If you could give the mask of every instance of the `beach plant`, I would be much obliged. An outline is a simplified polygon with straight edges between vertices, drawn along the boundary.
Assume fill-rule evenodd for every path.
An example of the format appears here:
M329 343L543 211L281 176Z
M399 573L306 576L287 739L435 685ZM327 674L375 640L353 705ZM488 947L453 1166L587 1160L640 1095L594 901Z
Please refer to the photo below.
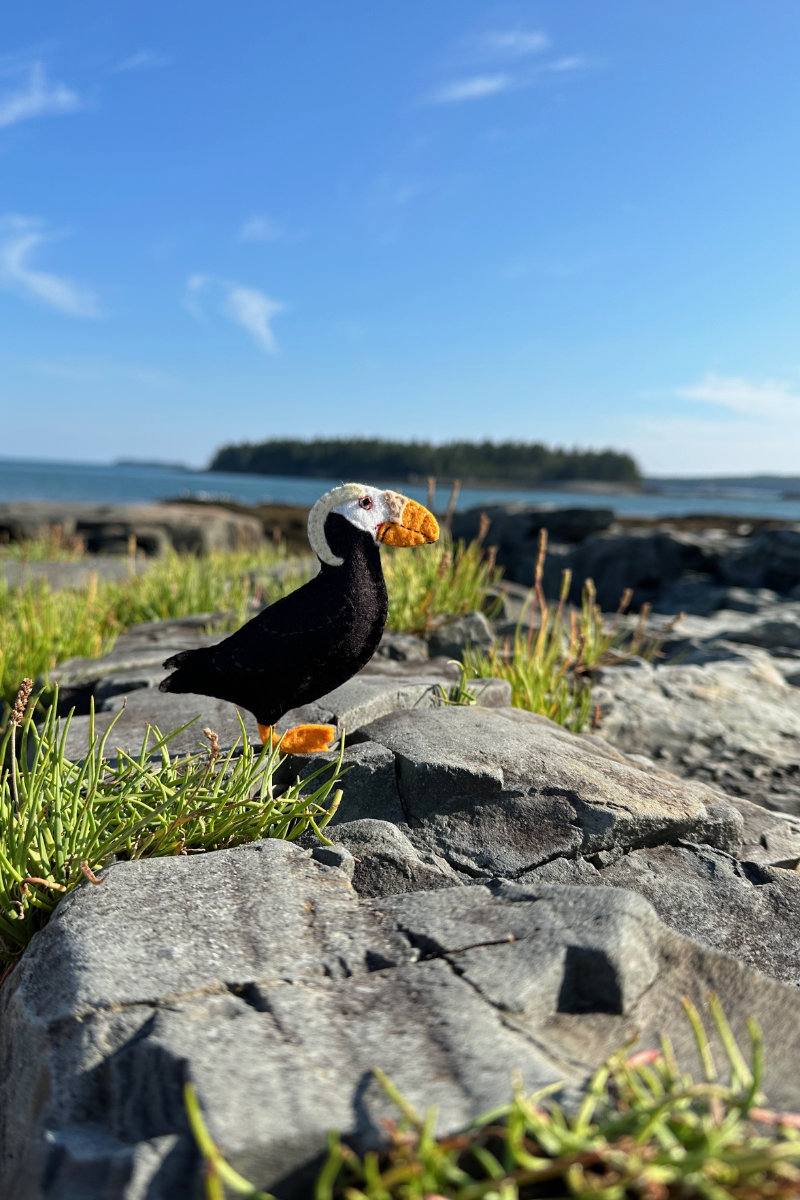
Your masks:
M215 628L230 632L251 615L254 606L272 603L304 582L309 574L308 559L291 560L280 549L256 552L215 552L202 556L170 552L139 572L134 558L128 579L110 581L92 572L83 587L54 589L46 579L30 577L12 587L0 576L0 701L13 705L19 679L25 674L43 681L58 663L72 657L97 657L108 652L121 632L140 623L202 613L226 615L223 622L215 621ZM393 555L385 564L391 598L390 627L412 633L428 628L436 617L446 613L463 613L480 606L501 577L492 557L477 544L455 547L448 545L421 548L413 555Z
M139 574L136 560L132 558L129 577L122 580L105 580L92 571L84 586L54 589L46 579L30 577L18 584L9 585L0 573L0 703L12 704L20 678L27 675L44 681L56 664L72 657L97 657L109 651L120 633L139 623L203 613L226 613L223 629L236 629L249 614L251 605L271 603L303 582L309 572L301 563L292 571L291 563L281 551L269 550L256 554L244 551L214 552L202 557L172 552L152 562ZM283 569L272 577L269 572L279 565Z
M95 658L109 651L120 633L140 623L206 613L220 632L235 630L258 606L273 602L302 584L309 574L308 559L288 559L282 550L215 552L204 556L170 553L139 571L133 558L129 578L108 582L92 572L84 587L54 590L46 580L30 578L12 588L0 577L0 707L13 705L19 679L26 674L45 685L49 672L60 662L73 657ZM624 616L631 594L624 594L617 615L608 622L598 608L593 582L586 581L579 609L567 603L572 577L564 571L559 598L553 604L546 599L542 583L547 534L541 531L534 585L514 636L486 651L468 647L462 661L467 676L498 676L511 682L513 704L547 716L573 730L585 729L593 720L590 675L594 667L638 655L654 657L660 640L648 632L646 605L634 626ZM453 543L445 533L439 543L418 548L414 554L386 556L384 567L390 599L388 628L399 632L426 633L442 618L478 610L495 617L502 603L502 572L495 562L494 548L483 545L489 522L483 521L476 541Z
M494 547L484 548L481 537L467 544L460 541L455 544L444 534L438 543L418 548L413 555L393 555L384 559L383 566L389 594L388 629L416 634L428 632L437 617L446 615L459 616L474 610L487 610L490 617L496 614L503 602L496 593L503 571L496 565Z
M81 537L67 534L61 524L54 524L48 527L47 532L36 537L20 541L0 540L0 559L23 562L54 561L79 561L85 553L85 543Z
M648 630L649 606L644 606L632 628L623 621L633 593L625 591L615 615L608 621L597 604L595 585L590 578L583 584L580 608L568 604L572 581L570 570L563 570L558 600L553 603L546 599L543 583L548 531L541 529L533 587L513 636L484 649L466 646L463 657L463 668L476 677L494 676L507 680L511 685L513 705L544 715L577 733L588 727L595 716L591 694L591 671L597 667L637 656L654 659L665 635L679 618L655 633Z
M557 1083L528 1096L517 1083L511 1103L485 1114L456 1134L437 1136L435 1106L420 1114L380 1069L373 1072L398 1115L383 1121L388 1135L384 1149L359 1155L335 1133L330 1134L328 1157L317 1179L312 1200L555 1200L560 1197L593 1200L795 1200L800 1193L800 1114L771 1111L762 1096L763 1046L759 1026L748 1019L749 1062L736 1041L716 995L708 996L708 1011L725 1064L724 1077L716 1065L710 1036L697 1008L687 997L682 1001L696 1044L701 1068L699 1079L679 1066L670 1040L663 1036L659 1048L632 1052L633 1043L625 1044L593 1073L578 1104L566 1108L556 1096L564 1087ZM184 1092L189 1122L205 1162L206 1194L209 1200L234 1196L273 1200L230 1167L206 1127L195 1090L188 1082Z
M326 764L301 781L279 784L275 774L283 756L278 748L251 746L240 718L241 737L224 751L213 729L198 730L198 752L185 754L172 753L169 745L188 725L165 734L149 726L136 754L109 747L119 712L101 735L91 713L87 752L79 762L65 754L71 717L60 719L51 705L37 729L29 705L32 683L28 678L21 687L0 746L0 964L13 962L65 893L85 878L97 884L97 873L114 860L187 854L229 847L269 836L292 841L310 831L325 841L324 829L341 801L340 783L343 742L337 762Z

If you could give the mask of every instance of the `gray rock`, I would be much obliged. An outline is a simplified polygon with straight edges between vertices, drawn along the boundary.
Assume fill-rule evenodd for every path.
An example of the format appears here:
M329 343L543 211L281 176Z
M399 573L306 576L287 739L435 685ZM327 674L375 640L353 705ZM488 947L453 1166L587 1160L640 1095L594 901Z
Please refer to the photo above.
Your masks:
M228 747L241 740L242 734L237 707L226 702L207 697L165 694L152 687L131 692L123 706L122 697L107 697L105 710L95 713L95 731L100 737L115 723L106 748L107 755L112 756L118 748L137 755L149 730L151 745L154 741L153 728L165 735L188 725L169 742L170 753L180 755L194 753L209 748L202 731L205 726L218 732L221 745ZM74 761L82 759L87 754L91 716L76 716L71 720L65 747L66 756ZM242 713L249 741L259 745L255 720L246 713Z
M363 897L375 897L457 886L469 881L458 874L440 857L432 854L422 856L398 825L387 821L366 818L338 824L332 834L355 861L350 877L358 894Z
M440 705L453 681L453 672L436 674L435 664L426 664L412 674L391 675L363 672L315 702L289 711L277 724L279 733L303 722L331 724L348 734L383 715L402 708L432 709ZM208 725L217 731L222 745L230 745L242 736L236 705L204 696L161 693L152 686L133 691L115 725L109 748L120 747L137 754L148 726L156 726L163 734L194 722L170 744L176 753L188 753L203 745L202 729ZM138 660L154 669L137 678L160 679L166 673L152 662L160 663L164 649L158 646L148 651L130 652L127 647L112 652L114 666L105 689L101 688L103 710L96 714L95 728L102 735L120 711L122 695L108 692L115 679L124 687L128 675L118 675ZM469 688L481 706L506 704L510 698L510 686L502 680L471 680ZM76 716L71 724L66 746L67 756L79 760L86 752L90 720L89 716ZM256 722L249 713L241 713L250 740L258 744ZM103 681L102 661L97 677ZM72 680L76 679L75 667L70 667Z
M725 578L732 584L752 588L765 587L787 595L797 585L800 578L800 524L791 527L761 530L731 550L721 561L721 568Z
M264 543L261 522L254 516L233 513L219 507L175 504L121 505L98 505L74 503L14 502L0 504L0 532L15 542L43 536L55 526L59 526L67 538L80 538L90 553L124 554L132 541L140 552L151 555L162 553L168 548L194 553L257 547Z
M742 860L764 866L790 866L800 861L800 819L781 812L771 811L746 799L727 795L726 800L737 808L742 816L744 824L742 845L737 855Z
M429 652L426 642L421 638L411 634L386 631L383 636L376 652L376 658L404 662L420 662L429 659Z
M788 685L767 653L751 651L747 657L699 666L662 665L646 669L621 666L598 671L593 699L600 709L599 732L623 752L642 753L681 776L704 781L725 792L769 807L800 814L800 692Z
M800 651L800 605L783 605L775 615L768 616L762 611L760 620L755 620L745 628L728 632L725 637L731 642L742 642L763 648L773 653Z
M657 604L659 613L689 613L702 616L708 616L724 606L727 590L724 586L715 581L713 575L706 574L688 574L672 583L660 587L657 594Z
M485 615L477 610L435 627L428 636L428 646L431 657L443 656L447 658L460 659L466 646L479 650L488 650L494 642L494 633Z
M373 818L379 813L383 821L404 824L405 817L397 785L394 755L376 742L350 742L346 744L343 756L344 777L342 783L343 796L339 808L330 823L329 836L339 840L339 826L346 824L358 824L362 819ZM286 782L296 777L305 778L319 770L322 765L334 763L339 755L330 752L304 756L289 756L280 769L280 782Z
M744 588L732 586L725 589L722 603L719 607L726 610L754 613L779 602L780 598L776 592L768 588Z
M766 1031L767 1094L774 1107L797 1107L800 1093L795 1066L800 1050L796 992L665 928L643 897L615 888L493 884L419 893L360 904L342 872L283 842L263 842L216 854L117 864L104 872L101 886L83 885L61 904L0 992L0 1194L22 1200L163 1200L200 1195L200 1166L180 1095L184 1079L192 1080L212 1135L236 1169L285 1200L307 1198L331 1126L362 1149L383 1139L391 1106L370 1073L379 1065L418 1109L437 1103L441 1131L452 1131L510 1096L512 1069L528 1091L560 1079L575 1087L610 1052L639 1030L651 1046L662 1031L671 1037L682 1065L698 1068L678 998L685 993L702 1007L707 989L716 990L738 1038L750 1013Z
M741 841L742 817L716 793L672 778L659 778L632 765L599 738L575 736L544 718L516 709L443 708L429 712L396 712L363 728L361 734L393 751L401 802L414 846L442 856L456 871L486 878L495 875L512 878L551 858L650 844L682 837L709 839L730 850Z
M782 982L800 985L800 874L793 871L767 868L744 862L707 846L680 845L658 847L634 851L598 874L600 883L631 890L647 898L666 925L713 948L725 952Z
M152 505L128 505L54 504L22 502L0 505L0 529L14 541L43 536L55 526L59 526L67 538L79 538L90 553L125 554L133 543L138 551L150 555L162 553L169 547L197 552L259 545L263 540L259 523L253 517L233 515L220 508L207 509L208 522L191 506L176 504Z
M489 589L487 594L485 612L492 618L493 626L497 633L497 622L509 622L515 625L524 616L529 614L532 602L532 591L530 587L515 583L504 578L501 583Z
M345 877L352 882L356 865L356 861L348 849L342 844L337 843L328 845L318 843L311 848L311 856L314 861L342 872Z
M490 523L485 538L486 544L497 547L501 565L524 545L537 542L540 529L546 529L552 539L567 543L578 543L590 535L606 530L614 520L614 510L594 507L553 508L553 506L514 504L480 506L453 514L452 531L453 538L471 542L479 536L483 517L488 518Z
M566 562L573 574L571 599L577 603L586 578L594 579L598 602L604 610L614 612L627 588L633 589L632 607L637 610L644 601L654 602L664 584L671 584L685 576L714 576L716 562L722 549L729 548L735 540L717 530L692 532L658 528L654 530L634 530L623 533L611 531L590 537L573 551Z

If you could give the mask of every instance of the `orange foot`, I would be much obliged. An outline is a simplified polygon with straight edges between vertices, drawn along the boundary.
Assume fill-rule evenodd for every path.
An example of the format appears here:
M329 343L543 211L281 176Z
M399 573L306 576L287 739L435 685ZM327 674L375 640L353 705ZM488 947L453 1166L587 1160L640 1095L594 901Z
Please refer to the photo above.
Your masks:
M259 734L263 745L271 738L272 746L279 745L281 752L297 754L319 752L329 749L336 734L335 726L316 724L299 725L280 735L273 731L272 727L259 724Z

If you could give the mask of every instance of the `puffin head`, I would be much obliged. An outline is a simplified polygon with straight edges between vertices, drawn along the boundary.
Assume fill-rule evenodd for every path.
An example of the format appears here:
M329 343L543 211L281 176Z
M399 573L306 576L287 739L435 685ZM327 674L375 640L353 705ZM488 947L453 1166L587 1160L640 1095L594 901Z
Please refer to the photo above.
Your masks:
M395 546L413 546L436 541L440 533L436 519L424 506L399 493L356 483L347 483L328 492L313 505L308 517L308 537L312 548L322 562L334 566L342 565L344 560L333 552L326 538L325 523L330 514L335 513L341 516L355 528L370 535L376 543Z

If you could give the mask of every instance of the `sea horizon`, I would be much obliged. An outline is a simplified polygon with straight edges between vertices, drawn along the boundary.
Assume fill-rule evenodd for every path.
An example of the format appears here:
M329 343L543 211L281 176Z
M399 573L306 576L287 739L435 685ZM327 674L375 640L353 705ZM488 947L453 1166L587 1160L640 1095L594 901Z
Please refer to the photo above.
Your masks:
M119 458L111 462L0 457L0 502L29 501L75 503L152 503L189 498L231 500L247 504L267 503L309 505L323 492L342 479L281 475L255 475L220 472L177 463ZM605 507L621 515L660 517L688 515L694 513L800 521L800 476L755 474L751 475L643 477L641 489L589 481L570 484L515 487L472 481L462 487L455 504L458 510L489 504L522 503L560 507ZM378 478L371 481L381 486L395 486L416 500L426 500L427 484ZM447 506L451 492L450 482L439 482L433 503L439 512Z

